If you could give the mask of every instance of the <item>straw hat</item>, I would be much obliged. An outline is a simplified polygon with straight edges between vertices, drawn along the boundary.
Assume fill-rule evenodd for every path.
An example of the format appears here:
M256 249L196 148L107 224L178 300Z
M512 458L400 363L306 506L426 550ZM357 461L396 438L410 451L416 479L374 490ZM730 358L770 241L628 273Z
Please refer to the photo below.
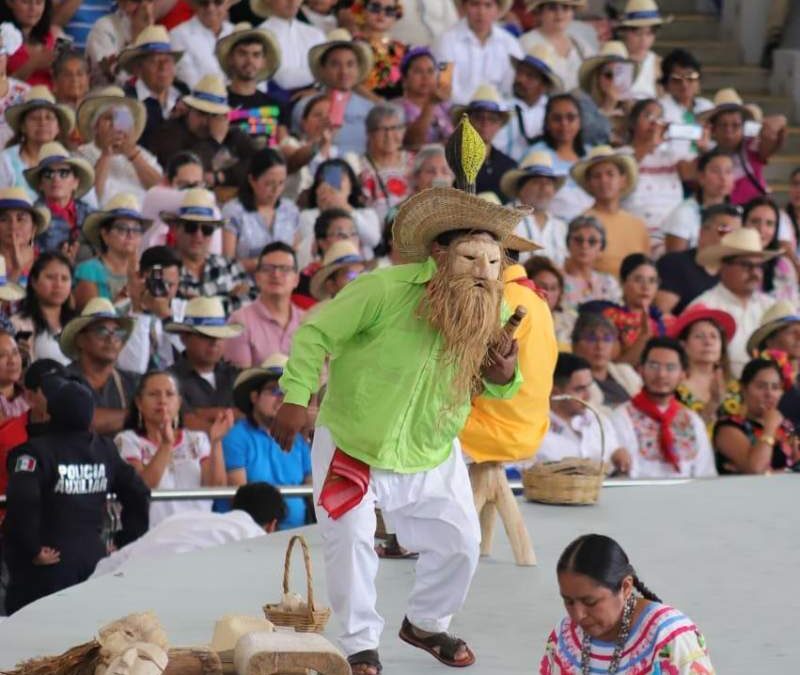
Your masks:
M125 106L129 111L133 119L133 138L137 142L144 130L146 123L146 110L144 104L137 99L125 95L123 90L116 86L110 86L92 92L82 101L77 110L77 128L82 138L88 140L94 139L94 123L99 112L104 110L108 107Z
M221 298L216 297L197 297L190 300L186 305L184 317L182 322L168 322L165 326L165 331L171 333L187 333L198 334L217 339L227 339L239 336L245 328L239 324L228 324Z
M118 69L130 71L131 67L138 58L154 54L168 54L174 57L176 61L182 57L183 51L173 49L168 31L163 25L155 24L148 27L141 31L131 46L121 51L118 58Z
M243 41L257 41L263 46L265 57L265 66L255 75L258 81L268 80L279 69L281 62L281 48L273 33L267 29L259 28L253 28L249 22L242 22L235 25L231 33L217 41L215 49L215 55L224 73L230 78L231 74L228 68L227 61L230 53L236 45Z
M346 240L336 241L326 252L322 261L322 265L312 277L310 283L310 295L319 301L331 297L326 287L325 282L340 270L352 264L360 263L367 267L368 263L363 258L357 246ZM375 267L373 263L370 267Z
M45 144L40 151L37 165L23 172L25 179L34 191L39 192L41 179L41 174L44 169L54 164L67 164L72 168L78 178L79 183L75 195L76 199L82 197L93 187L95 175L92 166L82 158L70 156L69 152L58 142L51 142Z
M368 43L353 40L351 34L346 29L338 28L328 32L326 41L311 48L308 54L308 61L310 69L315 81L323 82L321 62L325 54L332 49L339 47L351 49L356 55L359 67L358 84L366 79L373 67L374 61L373 53Z
M511 8L514 0L497 0L499 6L499 10L500 16L504 16ZM457 9L461 10L463 4L463 0L454 0L454 4L456 5Z
M498 91L493 85L484 83L478 86L473 93L471 98L466 106L452 106L450 115L456 125L463 114L479 110L498 112L502 115L505 125L511 116L509 105L503 100Z
M619 152L607 145L599 145L592 149L588 154L586 158L574 164L569 173L579 186L586 190L586 174L590 168L600 163L609 162L615 163L627 177L627 185L621 196L625 197L635 189L638 178L638 167L635 160L631 155Z
M563 81L561 77L555 73L554 68L555 51L547 44L541 43L534 45L521 59L510 55L510 61L515 68L521 65L526 65L535 69L544 77L548 80L552 89L557 92L563 90Z
M621 28L629 28L659 26L670 23L674 20L671 15L665 17L661 14L657 4L654 0L629 0L625 7L619 26Z
M738 93L734 88L723 88L716 92L713 101L713 108L697 115L697 120L701 123L712 121L718 114L726 112L740 112L745 120L751 120L755 118L753 112L749 107L744 104L742 99Z
M190 95L183 97L183 102L188 106L202 112L214 115L226 115L232 110L228 103L227 90L224 81L218 75L208 74L201 78L195 85Z
M746 348L748 354L752 354L762 349L762 344L773 334L790 325L800 323L800 316L791 302L786 300L782 300L777 302L764 313L759 326L752 334L747 341Z
M579 85L583 91L589 92L591 88L592 76L597 69L608 63L629 63L633 65L634 69L633 80L635 81L639 71L639 64L630 59L628 51L624 43L620 41L613 40L605 43L600 51L597 55L585 59L581 64L578 75Z
M250 393L259 388L266 382L270 380L278 380L282 376L285 366L288 361L288 356L278 353L271 355L258 366L249 368L241 372L235 380L233 388L233 398L234 404L238 409L246 414L250 414L253 406L250 397Z
M53 111L58 120L60 130L64 133L69 133L75 125L75 119L73 111L68 107L57 103L51 91L45 85L37 85L30 88L24 95L22 102L12 105L5 110L5 118L9 126L15 134L19 133L23 119L27 113L37 109L45 108Z
M133 195L129 193L118 193L104 205L104 209L90 213L84 220L82 227L82 231L87 241L93 246L96 251L101 251L100 228L106 223L117 218L125 218L135 220L141 223L144 232L153 224L152 220L145 218L141 212L139 200Z
M713 269L718 268L724 258L735 256L759 256L764 262L782 254L781 251L763 250L759 233L754 228L738 228L722 237L718 243L699 250L696 255L696 264Z
M10 209L16 209L26 211L30 213L34 222L34 235L35 237L47 230L50 224L51 216L49 209L43 206L35 206L29 197L27 190L17 187L6 188L0 189L0 211Z
M393 236L393 247L406 262L422 262L429 256L431 244L439 235L452 230L481 230L493 234L503 246L519 222L527 214L512 208L491 204L476 196L467 194L458 189L433 187L423 191L409 198L400 206L392 228Z
M18 301L25 297L25 291L22 287L15 283L8 281L6 274L6 264L4 256L0 255L0 301L13 302Z
M158 216L166 223L171 224L177 221L189 221L212 224L216 226L222 226L225 222L217 205L214 193L203 188L192 188L184 192L181 204L176 212L162 211Z
M710 321L719 327L725 335L728 345L734 336L736 331L736 322L732 315L725 311L711 308L701 304L688 307L678 316L674 320L667 328L667 333L670 338L677 339L686 328L699 321Z
M552 179L555 184L555 190L559 190L566 181L566 175L556 174L553 168L552 156L549 152L541 151L532 151L523 159L518 168L510 170L504 173L500 182L500 189L508 198L512 199L516 197L524 179L531 177L544 177Z
M75 341L77 335L90 325L98 321L109 319L115 321L126 334L123 342L127 341L132 331L134 324L134 318L119 316L111 301L105 298L95 297L88 302L79 316L69 321L64 328L59 339L59 345L63 354L75 361L78 357Z
M537 10L539 6L553 2L557 4L570 6L577 9L585 6L587 0L527 0L526 5L528 10L531 11Z

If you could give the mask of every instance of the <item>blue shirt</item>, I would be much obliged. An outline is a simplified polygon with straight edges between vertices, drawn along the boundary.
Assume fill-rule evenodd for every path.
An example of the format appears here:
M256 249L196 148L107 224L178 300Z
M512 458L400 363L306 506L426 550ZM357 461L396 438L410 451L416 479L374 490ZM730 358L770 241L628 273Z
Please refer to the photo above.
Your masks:
M310 449L306 441L298 434L290 453L285 453L271 436L263 429L255 427L247 420L239 420L223 440L223 449L226 471L244 469L247 476L247 482L265 482L275 485L301 485L311 473ZM279 524L279 529L287 529L303 526L306 521L306 503L302 497L288 497L284 499L287 509L287 516ZM230 502L215 504L215 511L224 511L230 510Z

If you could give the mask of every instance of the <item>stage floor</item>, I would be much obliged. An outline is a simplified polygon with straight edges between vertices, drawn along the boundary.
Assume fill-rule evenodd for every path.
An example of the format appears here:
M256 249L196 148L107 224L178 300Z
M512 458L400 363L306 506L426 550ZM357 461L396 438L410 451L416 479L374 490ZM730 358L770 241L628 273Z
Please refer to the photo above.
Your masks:
M464 611L454 620L453 629L468 640L478 657L470 675L529 675L536 672L547 634L563 614L553 567L561 551L575 536L592 531L612 535L626 548L643 581L664 599L692 617L705 633L717 672L724 675L797 674L800 661L800 644L791 634L800 610L800 598L795 581L800 564L798 501L800 476L785 475L761 478L730 478L667 486L606 488L595 507L557 507L523 503L522 510L533 538L539 565L532 568L515 567L502 528L496 532L494 557L482 560ZM289 534L282 533L193 554L137 563L121 576L111 576L88 582L36 602L0 624L0 668L10 667L20 659L55 653L89 639L100 625L127 613L152 609L161 617L173 645L182 646L209 642L215 619L230 612L259 615L262 603L279 600L285 547ZM387 620L381 651L386 675L452 672L423 653L400 642L396 636L413 576L413 561L385 561L379 573L379 608ZM318 599L325 602L325 578L318 534L314 527L303 530L312 547ZM298 555L293 590L305 593ZM334 621L327 634L336 635Z

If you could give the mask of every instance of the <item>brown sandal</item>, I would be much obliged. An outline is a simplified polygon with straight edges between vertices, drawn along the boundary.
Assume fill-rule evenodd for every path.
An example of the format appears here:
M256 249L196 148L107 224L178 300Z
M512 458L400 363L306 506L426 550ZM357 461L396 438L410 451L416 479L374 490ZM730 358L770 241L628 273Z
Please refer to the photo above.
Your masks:
M375 669L375 672L379 675L382 673L382 667L377 650L365 650L351 655L346 658L351 668L351 672L354 672L354 668L358 666L363 666Z
M463 640L442 632L426 637L420 637L414 633L414 627L405 616L399 635L400 639L411 645L426 651L443 664L453 667L467 667L475 663L476 659L472 651ZM455 660L455 654L463 647L467 652L467 657L460 660Z

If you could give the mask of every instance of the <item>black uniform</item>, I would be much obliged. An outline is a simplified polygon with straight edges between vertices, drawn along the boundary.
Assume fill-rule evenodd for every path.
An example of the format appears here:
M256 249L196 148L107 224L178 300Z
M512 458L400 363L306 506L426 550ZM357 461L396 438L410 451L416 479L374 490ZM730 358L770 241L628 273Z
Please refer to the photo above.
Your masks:
M6 605L8 614L39 598L87 579L106 552L101 533L108 493L115 493L122 506L122 529L117 535L116 544L120 547L144 534L149 524L149 489L131 466L122 459L112 440L88 431L60 430L51 432L32 439L12 451L8 458L7 514L3 524L6 558L10 576ZM32 561L44 545L60 551L60 562L53 565L34 565Z

